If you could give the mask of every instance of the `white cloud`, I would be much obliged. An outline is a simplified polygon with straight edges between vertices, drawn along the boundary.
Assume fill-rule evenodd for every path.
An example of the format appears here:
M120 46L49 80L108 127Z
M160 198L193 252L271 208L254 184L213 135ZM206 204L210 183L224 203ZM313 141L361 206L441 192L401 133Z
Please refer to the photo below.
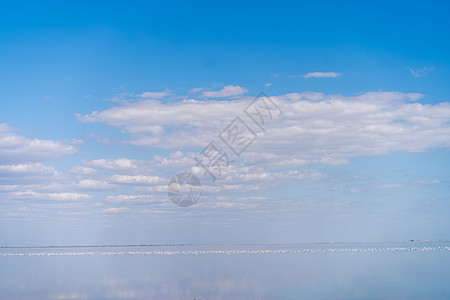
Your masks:
M149 133L155 135L160 135L164 133L165 131L163 126L155 125L157 126L147 125L135 125L133 126L129 126L127 127L127 131L130 133L137 133L135 134L142 133Z
M177 102L166 103L145 100L124 104L105 110L78 117L81 121L100 122L123 128L122 132L130 134L130 144L184 150L189 148L191 152L176 151L170 154L158 155L146 160L135 160L127 158L84 161L82 166L111 171L115 174L106 180L120 189L127 186L137 193L166 194L168 181L173 174L167 174L168 169L189 170L200 176L204 176L204 170L196 166L193 157L221 132L234 117L241 116L260 136L242 155L242 160L232 163L218 180L216 185L208 184L210 178L206 176L201 178L205 198L218 193L232 197L238 193L262 191L288 183L328 180L327 175L308 166L312 164L338 165L347 164L353 157L379 155L399 151L422 151L438 147L450 147L450 104L445 102L433 105L422 104L417 102L424 95L416 93L388 92L369 92L351 96L334 95L312 92L302 92L271 97L283 111L283 115L278 119L268 123L264 134L244 115L243 110L254 98L246 97L225 101L211 100L197 101L193 99ZM110 195L104 202L123 206L164 200L139 195ZM348 193L360 193L365 190L359 186L348 186L341 191ZM242 207L228 200L218 205L224 207ZM145 127L161 127L162 134L158 134ZM223 150L232 153L224 144L220 144ZM377 186L386 189L393 186ZM217 203L213 198L210 203Z
M181 166L185 166L187 167L192 163L195 153L190 152L188 153L184 153L180 151L175 151L164 156L158 155L154 155L152 159L140 160L124 158L114 159L105 159L105 158L87 161L81 163L90 167L78 166L74 166L71 170L72 173L78 175L89 175L96 174L101 177L102 170L110 171L118 175L151 175L168 168L177 168ZM97 169L91 168L92 167L98 168Z
M85 179L77 182L75 185L78 189L87 190L110 190L115 188L115 186L107 182L102 180Z
M125 207L121 207L119 208L107 208L102 210L103 213L122 213L129 212L130 210L130 209Z
M77 118L82 122L88 123L93 122L100 122L109 124L115 126L125 126L128 131L134 131L133 128L148 126L181 125L184 124L194 125L202 124L206 121L210 121L218 118L227 116L231 118L242 110L242 103L234 101L216 101L212 100L204 101L186 100L181 102L171 103L162 103L156 100L146 100L114 107L103 111L95 111L87 115L77 115Z
M271 83L267 83L266 82L265 87L269 87L273 84Z
M126 158L120 158L118 159L100 159L88 161L83 161L83 164L89 167L93 167L108 170L115 170L113 171L124 170L137 169L139 165L139 161L137 160L130 159Z
M82 166L78 165L77 165L73 167L72 167L70 171L73 174L84 175L88 175L96 173L96 170L92 168Z
M416 180L412 183L416 184L421 185L438 184L442 182L441 181L437 179L432 179L434 180Z
M204 91L202 92L202 96L208 98L215 98L234 97L239 96L243 94L248 92L248 90L237 85L235 86L231 85L227 85L220 90L218 91Z
M14 133L12 128L5 124L0 124L0 163L12 163L36 161L45 161L54 159L63 156L73 155L73 154L77 153L77 148L73 145L68 145L57 141L37 139L30 139Z
M21 198L29 198L42 199L53 200L68 201L83 200L92 198L92 195L81 193L58 193L54 192L50 193L42 193L29 190L27 191L20 191L12 193L13 196Z
M4 165L0 165L0 176L4 175L15 176L20 176L41 175L47 175L47 176L60 174L52 168L54 167L46 166L40 163L32 163L30 164L26 164Z
M205 90L205 88L199 87L195 88L194 88L190 90L191 93L195 93Z
M124 92L122 93L117 94L112 97L106 100L108 100L114 102L123 103L127 103L133 95L128 94L130 93Z
M139 194L141 195L114 195L108 196L106 202L118 204L147 204L155 201L154 197L151 195L145 195Z
M118 174L111 176L111 180L116 183L127 184L135 184L139 185L144 184L155 184L161 182L161 178L158 176L153 176L137 175L131 176L133 175L116 175Z
M28 163L26 164L0 165L0 181L2 184L12 186L17 185L23 187L21 188L34 186L32 188L44 189L48 188L53 182L63 180L65 175L55 170L52 166L47 166L41 163Z
M301 76L304 78L334 78L342 76L342 74L341 73L331 72L310 72L312 73L308 73Z
M10 191L15 190L21 187L18 185L0 185L0 191Z
M354 96L328 95L322 93L304 92L271 97L280 106L284 113L280 119L268 125L263 137L257 139L243 155L247 162L273 167L294 166L316 163L335 165L348 163L350 157L383 154L395 151L422 151L432 148L450 146L449 134L450 104L445 102L433 105L416 103L423 95L416 93L388 92L369 92ZM100 122L127 128L144 125L158 126L171 129L161 136L141 134L133 134L129 144L177 149L192 147L203 148L222 131L235 116L243 115L242 111L251 98L243 98L229 101L220 101L214 100L198 101L194 100L163 104L157 101L144 101L115 107L102 111L79 117L81 121ZM85 166L120 169L106 166L117 164L111 161L99 160L95 162L89 162ZM166 166L171 161L187 162L190 158L184 155L179 159L166 160ZM142 165L142 162L125 163L130 169L134 165ZM151 168L158 162L153 160ZM246 120L250 126L253 122Z
M28 163L20 162L0 163L2 203L14 203L16 209L35 199L40 209L49 204L80 204L87 207L68 213L84 214L132 212L131 208L151 203L155 206L173 208L167 198L167 182L176 170L193 168L197 175L205 172L196 166L193 157L221 132L234 117L241 116L258 134L258 138L225 172L215 185L202 180L204 196L211 198L200 203L201 208L225 208L248 209L261 213L271 205L281 207L279 202L267 199L255 199L245 198L245 192L260 192L286 183L291 184L308 181L332 181L323 173L310 164L340 165L348 163L353 157L383 154L396 151L421 151L438 147L450 147L450 103L427 105L415 102L424 95L413 93L389 92L370 92L352 96L332 95L310 92L294 93L272 97L284 112L281 118L267 123L266 131L262 133L242 111L254 97L245 97L224 101L205 99L198 101L194 99L167 103L142 97L135 101L110 104L116 107L78 117L81 122L99 122L118 127L130 144L173 149L172 153L156 150L160 154L148 159L116 158L100 158L83 161L70 170L71 174L63 175L51 167L37 162ZM26 186L11 182L5 182L3 178L33 176L62 177L46 185L40 181ZM366 193L365 185L343 185L339 191L346 193ZM90 194L65 192L70 190L115 191L97 193L94 201L83 201L94 197ZM438 179L415 181L414 185L440 184ZM11 133L10 127L0 126L0 136ZM375 183L376 188L396 188L392 183L382 185ZM303 208L302 201L297 201L292 206ZM168 212L163 210L147 210L155 214ZM221 144L222 150L229 152L225 145ZM321 205L311 204L318 211ZM43 201L38 200L58 200L67 202ZM133 155L141 155L138 150Z
M162 103L155 100L151 101L147 100L134 103L128 103L122 106L114 107L100 112L96 111L84 116L78 115L78 119L83 122L100 122L109 124L118 127L124 127L126 131L139 138L129 141L132 145L149 146L157 146L167 148L183 148L176 145L183 146L188 140L192 146L200 146L207 142L215 132L221 131L221 127L225 126L224 121L230 120L239 113L242 112L242 102L238 101L213 101L215 100L201 101L189 100L173 103ZM176 126L176 131L171 130L170 126ZM167 131L172 131L172 133L160 134ZM204 126L206 121L209 126ZM88 166L95 167L94 165L86 165Z
M161 92L145 92L137 96L140 98L153 98L158 99L163 98L169 95L170 93L168 91L165 91Z
M408 69L413 76L418 77L424 76L426 75L434 69L433 67L425 67L421 69L415 69L408 68Z
M326 178L327 176L316 170L307 170L299 171L295 170L291 171L270 171L264 167L252 165L248 166L236 165L231 165L228 169L224 171L224 177L220 183L226 183L237 188L241 188L241 184L269 182L267 183L277 183L281 181L286 182L290 181L309 180L321 180ZM192 167L192 173L201 175L205 171L200 167Z

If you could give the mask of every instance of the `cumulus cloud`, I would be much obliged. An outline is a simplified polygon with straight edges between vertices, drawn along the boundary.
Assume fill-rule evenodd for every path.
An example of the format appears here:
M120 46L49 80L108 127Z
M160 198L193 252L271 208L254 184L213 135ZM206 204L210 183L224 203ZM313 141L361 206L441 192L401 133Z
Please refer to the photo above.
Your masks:
M41 163L28 163L24 164L0 165L0 179L1 183L11 185L29 185L35 183L39 183L41 187L45 187L47 183L52 181L61 179L63 174L57 171L51 166L47 166Z
M154 155L153 158L145 160L128 159L124 158L118 159L101 159L90 161L85 161L84 164L95 166L100 169L111 171L122 174L141 174L147 173L149 174L167 168L175 167L186 164L191 161L194 154L190 152L188 153L184 153L180 151L176 151L165 155L167 156Z
M189 124L194 126L220 117L229 116L233 116L237 113L242 110L242 103L238 103L234 101L227 102L223 101L215 101L211 100L207 101L186 100L181 102L171 103L165 103L155 100L146 100L114 107L103 111L95 111L86 115L77 114L78 120L85 123L98 122L106 123L117 127L124 126L130 132L148 132L145 126L160 126ZM153 127L149 132L154 133Z
M0 175L19 176L42 175L58 175L59 173L55 171L53 167L43 165L42 163L32 163L30 164L24 164L4 165L0 165Z
M88 161L82 161L85 166L103 169L106 170L113 170L115 171L120 170L124 170L137 169L139 165L139 161L137 160L130 159L126 158L121 158L117 159L100 159Z
M26 191L20 191L12 193L13 196L20 198L26 198L54 200L67 201L83 200L92 198L92 195L81 193L58 193L54 192L50 193L43 193L37 192L30 190Z
M237 101L216 101L210 100L206 101L186 100L181 102L171 103L162 103L156 100L146 100L115 107L102 111L95 111L86 115L77 115L79 120L86 123L95 122L107 123L116 127L125 128L126 131L137 138L127 142L131 144L139 146L157 146L165 148L182 148L182 145L188 140L191 145L200 146L210 138L212 133L217 132L223 125L224 120L229 120L242 111L242 103ZM172 126L176 126L176 130L171 130ZM207 121L209 126L204 126ZM171 131L171 133L166 133L166 131Z
M327 176L319 171L311 169L306 169L301 171L295 170L287 170L279 171L275 169L269 168L265 165L254 165L251 164L247 165L230 165L227 169L223 171L223 176L220 181L221 185L220 190L243 190L247 186L262 184L265 189L270 185L277 185L281 183L304 181L309 181L322 180L327 178ZM204 169L198 166L191 167L191 172L199 177L204 175Z
M449 136L450 104L445 102L433 105L415 102L424 96L417 93L387 92L369 92L354 96L330 95L321 93L305 92L270 97L280 106L284 113L281 118L267 127L267 131L243 154L247 162L275 167L303 165L313 163L336 165L348 163L351 157L383 154L395 151L424 151L431 148L450 146ZM229 101L208 100L204 101L192 100L166 104L156 101L149 102L145 101L116 107L78 117L81 121L106 123L115 126L122 126L126 128L144 125L159 126L172 129L160 136L133 133L129 144L177 149L185 149L191 147L203 148L224 129L231 119L240 114L252 98L242 98ZM253 126L252 121L247 119L248 126Z
M84 190L110 190L115 188L115 186L106 181L100 180L88 179L84 179L79 181L74 185L79 189Z
M155 184L161 182L161 178L158 176L133 175L116 175L118 174L111 176L111 180L116 183L125 184L138 184L136 185Z
M73 167L72 167L70 171L72 174L83 175L88 175L96 173L96 170L92 168L82 166L78 165L77 165Z
M98 122L117 127L126 137L119 142L143 146L166 148L171 150L155 150L159 155L144 159L134 159L130 157L112 158L105 157L82 161L70 169L70 174L63 175L50 166L34 161L0 162L2 203L11 199L16 203L26 199L67 201L63 203L41 201L46 204L59 204L84 203L86 211L75 211L80 214L91 212L93 206L97 207L94 213L108 213L133 212L130 208L151 203L163 206L167 204L167 183L177 170L188 170L199 176L205 176L205 170L198 166L194 160L212 139L216 138L237 115L258 134L256 140L237 159L223 142L216 144L234 160L215 185L202 178L204 197L216 197L218 201L202 201L199 206L210 209L219 208L249 209L261 214L272 205L280 207L279 202L247 197L242 193L258 192L285 184L293 184L306 181L328 181L327 168L316 168L315 164L340 165L348 163L353 157L377 155L398 151L425 151L432 148L450 148L450 106L447 102L431 105L418 103L423 95L416 93L388 92L369 92L351 96L333 95L311 92L279 95L270 98L284 111L281 118L268 122L264 132L242 111L255 98L242 96L226 101L215 99L186 99L182 101L166 103L141 96L135 101L113 103L114 107L77 116L80 121L85 123ZM30 176L64 177L45 185L40 180L39 189L31 185L21 185L10 178ZM362 193L366 190L359 185L342 187L346 193ZM0 136L14 135L9 127L0 126ZM414 185L439 184L439 180L415 181ZM93 203L80 201L93 198L87 191L95 193L96 199ZM395 186L375 185L387 191ZM291 206L300 207L302 203L296 202ZM55 145L65 145L58 142L49 141ZM82 193L68 193L71 189Z
M73 154L77 153L77 148L73 145L68 145L57 141L38 139L31 139L14 133L12 128L5 124L0 124L0 163L15 163L43 161L48 161L63 156L73 155Z
M231 85L227 85L220 90L218 91L204 91L202 92L202 96L206 98L215 98L234 97L239 96L248 92L248 90L237 85L235 86Z
M270 127L263 139L254 144L258 151L248 154L249 159L258 162L270 161L275 164L290 163L319 163L336 165L348 162L351 157L377 155L384 154L395 151L405 151L416 152L438 147L450 147L450 142L446 137L450 132L450 106L448 102L434 105L425 105L418 103L410 103L420 98L419 94L407 94L395 92L382 92L378 93L366 93L361 95L350 97L323 95L294 94L277 97L285 111L285 117Z
M328 175L313 168L314 164L320 164L336 166L348 163L354 157L379 155L399 151L417 152L439 147L450 148L450 103L431 104L418 103L423 94L395 92L369 92L348 96L312 92L292 93L270 97L283 111L281 117L268 123L264 132L259 128L242 111L255 98L245 97L224 101L209 99L198 101L194 99L166 103L156 100L144 100L126 103L78 117L81 122L100 122L117 127L129 136L127 143L135 145L173 149L173 153L156 155L149 159L107 158L83 161L81 167L97 170L96 176L100 176L107 186L114 186L127 192L120 190L120 195L108 195L103 202L123 206L164 201L158 195L167 192L167 182L173 174L167 174L168 170L188 170L202 179L204 197L220 194L231 198L220 202L219 207L237 207L250 210L256 203L240 206L239 201L230 200L238 194L267 190L287 183L328 180ZM217 144L221 150L227 152L231 159L236 159L223 173L216 184L209 184L210 179L194 159L236 116L240 116L257 134L257 138L237 160L223 142ZM351 194L365 191L361 186L347 186L341 190ZM94 178L84 182L86 186L101 186ZM114 175L99 175L102 171L112 172ZM153 197L143 197L144 193L151 193ZM378 186L386 190L394 186ZM209 205L213 207L217 201L212 200ZM132 196L126 193L139 193ZM85 170L76 168L81 173Z

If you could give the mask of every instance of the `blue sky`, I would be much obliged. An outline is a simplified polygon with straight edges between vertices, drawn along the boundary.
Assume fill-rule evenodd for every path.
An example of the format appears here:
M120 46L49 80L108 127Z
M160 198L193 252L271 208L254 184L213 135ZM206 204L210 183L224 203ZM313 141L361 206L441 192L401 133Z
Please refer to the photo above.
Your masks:
M450 78L449 3L445 1L385 1L370 3L357 1L233 2L106 2L9 1L0 3L0 245L12 245L209 242L213 243L258 242L371 241L377 240L448 239L449 188ZM215 183L202 179L204 191L198 204L188 208L177 207L167 198L167 182L180 170L196 171L194 157L230 123L262 90L283 109L283 115L268 125L267 129Z

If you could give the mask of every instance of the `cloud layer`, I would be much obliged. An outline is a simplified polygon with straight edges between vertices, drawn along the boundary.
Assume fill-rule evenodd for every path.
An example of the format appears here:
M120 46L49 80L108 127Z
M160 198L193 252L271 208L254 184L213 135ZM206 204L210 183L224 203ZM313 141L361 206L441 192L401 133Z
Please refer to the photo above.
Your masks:
M264 134L259 132L259 136L265 135L247 150L246 156L248 160L260 164L275 166L301 165L309 163L339 164L346 163L351 157L383 154L398 151L424 151L431 148L450 146L449 135L450 107L449 103L426 105L417 102L423 95L415 93L387 92L369 92L354 96L330 95L319 93L304 92L271 97L284 111L283 117L269 126ZM209 100L205 101L188 100L175 103L164 103L157 101L143 101L115 107L103 111L77 116L81 122L99 122L122 128L131 135L128 143L136 145L164 148L178 150L195 147L204 147L221 132L235 116L244 116L243 110L251 99L246 97L228 101ZM254 126L251 120L245 119L249 126ZM92 161L89 166L96 164Z
M231 85L227 85L220 90L218 91L204 91L202 92L202 96L206 98L217 98L234 97L239 96L248 92L248 90L237 85L235 86Z
M284 113L272 120L268 118L269 112L260 106L261 118L266 118L265 129L261 128L243 111L255 98L242 96L242 87L233 94L225 88L210 96L218 99L223 90L232 95L226 101L215 99L186 99L176 102L155 100L155 95L137 96L133 99L113 103L114 107L77 116L83 127L96 122L109 125L123 137L118 143L137 148L148 147L149 156L131 158L125 153L116 157L103 156L100 152L89 159L81 159L63 171L49 163L55 158L76 154L78 147L56 141L25 138L17 134L7 125L0 125L0 152L3 159L0 163L0 208L11 218L30 218L54 213L66 216L97 215L112 217L150 215L154 217L172 214L182 217L193 213L173 210L173 206L167 198L167 182L180 170L190 171L201 178L203 187L202 200L198 205L197 215L215 213L216 208L229 211L231 218L235 213L268 217L275 211L285 214L289 212L322 209L332 212L348 209L350 205L345 201L336 206L321 200L294 199L268 196L271 191L287 186L333 182L334 178L322 168L347 164L356 157L381 155L401 151L414 152L450 147L450 104L445 102L433 105L421 103L422 94L395 92L370 92L349 96L309 92L285 94L270 97ZM235 156L219 136L237 116L258 136L239 157ZM195 160L211 141L223 152L229 153L230 165L223 172L217 182L213 182ZM417 179L411 183L377 182L373 187L383 191L403 189L412 186L425 186L422 182L433 182L427 186L441 185L443 181L433 178ZM355 185L345 188L346 195L360 195L365 187ZM343 188L336 184L333 189L340 192ZM116 147L109 144L101 147Z
M56 141L37 139L30 139L15 133L12 128L5 124L0 124L0 163L15 163L20 162L43 161L52 159L63 156L73 155L79 150L73 145L69 145Z

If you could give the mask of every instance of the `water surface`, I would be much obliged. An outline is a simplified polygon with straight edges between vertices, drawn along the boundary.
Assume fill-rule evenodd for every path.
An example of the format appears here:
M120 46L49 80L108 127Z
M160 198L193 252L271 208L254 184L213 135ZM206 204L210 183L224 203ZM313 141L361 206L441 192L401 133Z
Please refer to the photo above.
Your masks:
M448 271L450 267L450 242L398 242L394 243L340 243L253 245L168 245L134 246L60 247L26 248L0 248L0 299L222 299L450 299L450 288L448 284Z

